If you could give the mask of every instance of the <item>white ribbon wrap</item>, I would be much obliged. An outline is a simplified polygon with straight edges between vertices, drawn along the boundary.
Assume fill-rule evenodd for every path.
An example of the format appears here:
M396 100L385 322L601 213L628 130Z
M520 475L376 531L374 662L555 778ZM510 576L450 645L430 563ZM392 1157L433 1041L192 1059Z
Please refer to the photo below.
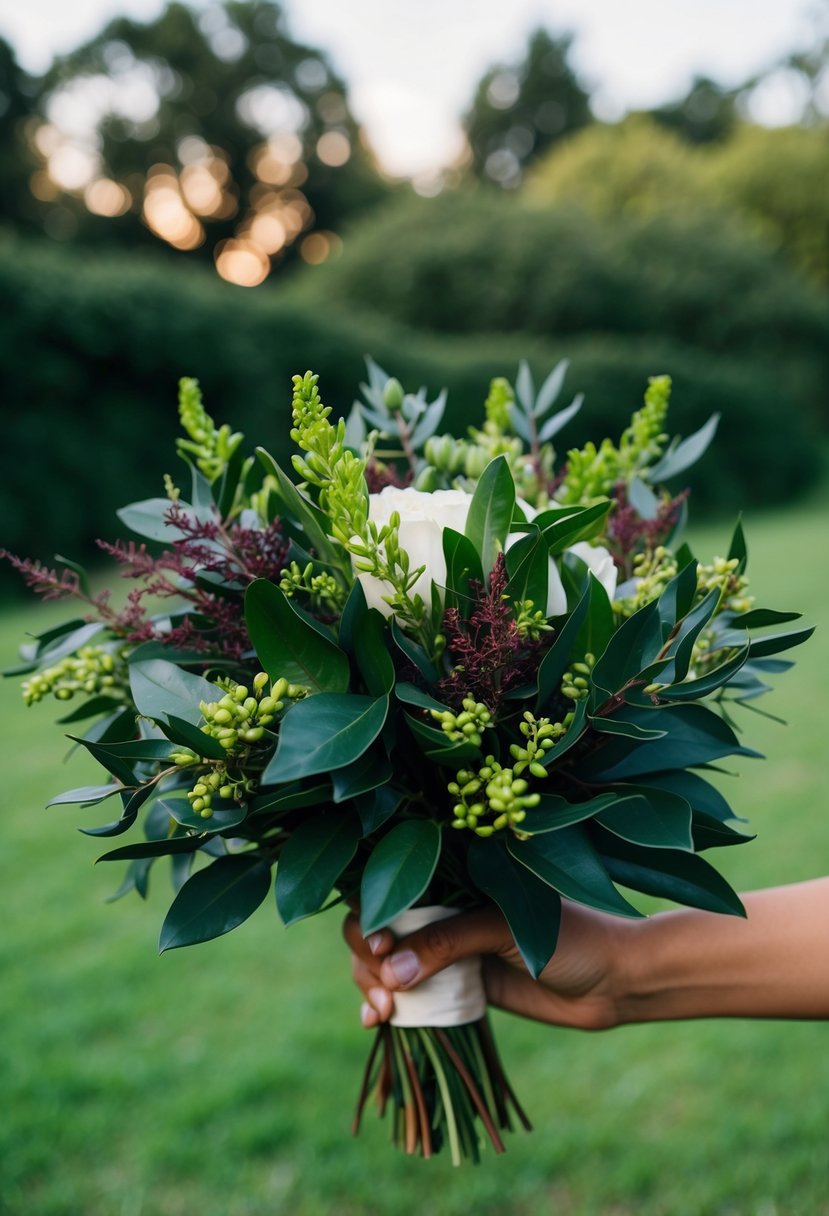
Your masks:
M482 980L480 956L473 956L453 964L409 990L394 992L394 1011L390 1020L393 1025L405 1027L443 1027L467 1024L483 1017L486 1010L486 997ZM388 926L397 938L405 936L433 922L457 915L460 909L440 906L410 908L392 920Z

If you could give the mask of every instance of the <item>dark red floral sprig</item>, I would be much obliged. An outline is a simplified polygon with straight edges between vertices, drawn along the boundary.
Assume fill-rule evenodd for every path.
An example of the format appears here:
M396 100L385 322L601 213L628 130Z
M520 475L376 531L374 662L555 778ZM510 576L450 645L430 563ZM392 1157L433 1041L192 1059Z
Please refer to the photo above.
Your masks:
M641 516L629 500L627 483L619 482L614 490L614 505L609 517L606 536L607 546L626 578L632 575L632 559L636 554L645 552L665 543L677 525L682 507L689 494L687 488L674 497L660 500L658 511L654 518L646 519Z
M439 681L439 688L449 707L460 709L464 698L470 696L483 703L494 713L507 691L532 681L545 640L531 641L520 635L506 591L507 573L505 560L502 552L497 557L486 586L475 579L470 585L476 606L466 620L455 607L444 613L443 630L447 640L446 653L452 665L450 671Z
M80 595L80 580L78 574L73 570L66 568L59 572L53 568L49 568L39 561L20 557L2 548L0 552L0 560L7 560L17 572L21 574L26 585L44 600L56 600Z
M402 475L394 464L384 464L371 457L367 463L364 474L369 493L373 494L381 492L385 487L392 486L398 488L405 488L411 485L413 478L412 470L408 469Z

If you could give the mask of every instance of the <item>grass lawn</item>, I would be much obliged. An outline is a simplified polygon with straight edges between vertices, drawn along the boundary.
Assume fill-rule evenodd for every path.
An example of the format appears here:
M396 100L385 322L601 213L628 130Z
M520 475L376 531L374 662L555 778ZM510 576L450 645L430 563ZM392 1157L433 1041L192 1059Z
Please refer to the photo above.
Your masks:
M537 1216L828 1216L829 1206L829 1032L824 1024L721 1022L625 1028L598 1036L562 1031L498 1017L496 1029L512 1078L537 1127L532 1136L514 1135L506 1157L454 1172L447 1161L410 1161L391 1151L385 1127L369 1117L360 1140L349 1137L351 1107L369 1037L360 1029L336 914L282 930L270 902L236 932L209 944L156 957L157 934L169 896L161 865L146 904L132 896L110 907L102 901L120 882L120 866L91 866L102 847L73 828L101 821L99 809L43 808L50 794L93 777L93 766L77 756L64 765L50 704L24 711L13 680L0 687L0 735L4 742L3 854L0 860L0 1026L0 1211L6 1216L380 1216ZM829 824L822 778L827 752L824 680L829 669L829 579L825 560L826 494L807 507L749 520L750 572L759 604L802 610L821 627L767 705L791 723L787 729L746 712L747 741L770 756L767 762L745 761L731 801L755 825L756 842L718 854L727 876L740 888L813 877L829 869ZM0 621L0 654L11 662L22 629L64 615L60 606L7 613ZM694 533L695 551L706 558L728 547L729 524Z

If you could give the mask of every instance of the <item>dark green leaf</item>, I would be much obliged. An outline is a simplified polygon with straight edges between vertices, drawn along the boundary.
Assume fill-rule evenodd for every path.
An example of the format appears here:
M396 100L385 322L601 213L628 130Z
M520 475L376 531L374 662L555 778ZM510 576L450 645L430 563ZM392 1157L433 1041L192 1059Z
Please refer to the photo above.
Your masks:
M392 765L385 753L380 748L371 748L347 767L334 770L331 774L333 789L333 803L339 803L368 792L386 783L392 777Z
M161 930L159 946L160 952L212 939L233 929L249 917L266 897L270 884L270 865L255 855L221 856L210 865L194 874L182 887L170 908Z
M372 696L379 697L389 694L394 687L395 675L394 667L386 645L385 637L386 621L383 615L375 608L370 608L356 622L353 633L353 645L354 655L368 693Z
M661 683L673 684L684 680L687 674L697 639L710 621L718 607L721 593L719 587L714 587L682 620L671 640L670 661L666 666L660 665L658 678Z
M316 551L318 557L324 561L336 556L333 545L325 530L327 522L323 513L306 497L297 488L288 476L264 448L256 447L256 455L265 469L276 481L278 488L277 492L283 508L281 513L298 525L306 542Z
M525 820L520 825L521 831L533 835L559 830L570 825L590 818L618 801L618 795L610 793L605 793L578 803L570 803L559 795L541 794L538 806L528 810Z
M360 695L333 693L321 693L295 703L286 713L282 721L277 750L262 776L263 785L278 784L321 773L327 773L350 764L363 754L382 730L389 708L389 697L375 698Z
M551 768L574 746L578 743L585 731L587 712L587 699L582 699L576 703L573 713L573 718L567 728L566 734L556 742L554 747L545 753L541 760L545 768Z
M163 856L193 852L199 849L202 842L200 837L196 835L181 835L164 839L147 841L121 847L111 851L97 858L97 862L128 860Z
M751 640L749 644L749 661L774 655L795 647L806 641L814 633L814 626L781 634L767 635Z
M661 738L666 734L664 730L649 728L638 723L613 717L602 717L597 715L589 718L589 724L595 731L601 734L619 735L636 740L643 740Z
M576 654L574 647L589 609L591 592L589 586L588 589L560 630L552 646L547 652L539 667L538 674L538 695L536 709L543 709L552 698L558 695L562 678L570 663L583 658L583 654Z
M274 684L280 677L318 692L344 693L348 686L350 673L347 655L300 617L282 591L274 584L265 579L256 579L247 589L245 596L245 618L249 633L259 661Z
M668 583L657 602L662 629L663 640L667 640L675 626L689 612L697 593L697 562L692 560L682 565L678 573Z
M481 560L484 574L488 575L492 569L498 552L503 549L510 527L515 501L515 488L512 474L505 456L499 455L489 462L478 482L470 506L464 533L472 542Z
M429 709L445 710L446 706L416 686L405 681L397 684L395 688L395 694L398 700L404 703L418 708Z
M628 682L636 677L656 659L663 645L663 641L657 601L651 601L623 622L610 639L604 652L598 660L591 674L590 681L592 687L590 699L592 707L596 708L605 698L620 691Z
M236 803L217 803L211 808L212 812L209 817L203 818L200 813L193 810L190 802L186 797L180 798L160 798L156 805L182 826L204 832L214 833L227 830L240 824L247 817L247 806Z
M452 742L441 729L421 721L406 712L405 719L425 756L438 763L450 766L454 763L459 763L480 758L481 753L479 747L468 741Z
M351 655L354 650L353 639L355 623L368 611L364 590L359 580L355 579L345 603L340 621L338 642L341 648Z
M199 676L183 670L175 664L159 659L152 659L130 664L130 686L136 708L141 715L159 722L168 722L170 713L197 727L202 719L202 713L199 707L201 701L214 702L222 695L216 686Z
M476 839L470 845L467 856L469 873L476 886L500 907L530 974L537 978L553 954L557 942L561 912L561 902L559 894L524 866L514 860L499 841Z
M305 820L291 835L280 855L275 886L276 901L279 914L286 925L313 914L322 907L334 884L354 856L360 837L360 826L356 815L341 810L325 812Z
M727 660L698 678L673 685L659 693L659 697L677 701L698 699L729 683L745 664L749 654L749 645L748 643L739 650L732 654Z
M786 623L802 618L802 614L798 612L780 611L758 608L730 618L728 624L733 628L750 629Z
M405 794L388 783L368 793L359 796L354 800L361 820L363 836L368 836L376 831L393 816L405 798Z
M123 786L135 786L137 782L133 766L124 759L109 754L104 745L94 742L88 738L79 738L70 735L68 737L86 749L92 757L117 779Z
M693 851L691 832L692 813L690 805L681 797L659 790L640 787L623 786L618 790L621 796L616 803L599 812L595 818L604 828L627 841L649 848L656 847Z
M110 785L80 787L66 791L52 798L46 805L50 806L76 804L93 805L101 802L115 794L122 792L124 787L119 784L108 784Z
M360 901L361 909L360 920L362 933L366 935L388 924L396 916L411 906L422 895L432 878L440 854L441 834L438 824L428 820L408 820L394 826L379 842L370 855L363 874Z
M469 616L473 601L471 581L483 582L483 569L480 557L471 539L449 527L443 530L442 540L444 557L446 566L446 594L445 609L456 608L464 619Z
M505 556L508 579L506 594L515 602L531 600L535 608L545 613L547 604L550 560L546 544L539 531L537 529L513 544L507 550Z
M390 628L392 637L398 647L407 658L417 667L428 683L437 683L439 676L434 664L427 654L425 650L410 638L401 630L396 620L392 619Z
M622 897L613 885L602 863L581 826L577 825L534 836L524 842L511 838L506 845L513 857L565 897L594 908L619 915L638 918L641 914Z
M650 849L646 852L598 828L596 842L608 871L615 881L633 890L714 912L745 916L745 912L737 894L710 864L696 854L669 849Z
M541 530L550 556L557 555L578 542L588 540L602 532L605 519L611 507L611 500L605 500L585 508L570 508L569 513L562 517L560 510L555 510L551 519L551 512L544 512L537 516L534 522Z
M68 714L57 720L60 725L66 725L92 717L100 713L109 713L122 707L123 702L116 698L104 695L92 697Z
M188 747L198 755L206 758L218 760L224 759L228 755L217 740L189 722L171 713L167 716L169 721L160 723L160 728L175 744Z
M254 799L251 808L252 814L281 812L306 806L318 805L332 800L332 788L328 781L307 786L297 781L268 793L260 795Z
M738 562L737 573L741 575L744 571L747 563L747 547L744 533L741 522L738 518L732 538L728 554L728 560L732 560L736 558Z

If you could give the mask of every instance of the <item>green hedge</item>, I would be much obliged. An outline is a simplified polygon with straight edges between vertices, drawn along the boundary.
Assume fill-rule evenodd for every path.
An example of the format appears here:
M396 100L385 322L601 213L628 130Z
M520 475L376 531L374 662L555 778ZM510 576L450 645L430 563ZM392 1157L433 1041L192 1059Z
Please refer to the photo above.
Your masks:
M173 274L165 262L90 259L42 245L0 244L0 386L5 407L0 477L0 546L47 560L56 550L78 558L94 554L94 539L119 535L114 509L127 501L159 493L163 472L175 473L176 383L182 373L199 376L210 412L287 459L291 374L312 367L321 373L324 398L337 411L346 411L364 371L363 354L369 352L407 384L450 388L449 424L457 435L478 418L491 376L512 375L524 355L540 375L565 353L573 359L567 387L588 394L583 414L562 436L563 447L619 429L640 401L648 374L669 370L677 381L672 425L687 433L716 409L724 414L721 438L699 472L700 506L736 508L754 501L779 502L805 488L816 473L816 446L803 413L782 397L764 369L736 359L713 359L678 342L659 339L564 335L553 342L518 335L440 338L417 333L367 313L300 300L297 289L244 291L195 268ZM17 586L14 576L3 570L4 587Z
M789 396L828 421L825 388L829 366L829 302L766 247L729 226L722 216L617 215L602 220L573 207L529 206L511 197L457 192L432 200L414 200L382 209L347 235L343 256L309 281L309 298L363 307L420 329L452 334L527 333L558 342L582 334L659 338L692 346L705 352L765 363L773 380Z

